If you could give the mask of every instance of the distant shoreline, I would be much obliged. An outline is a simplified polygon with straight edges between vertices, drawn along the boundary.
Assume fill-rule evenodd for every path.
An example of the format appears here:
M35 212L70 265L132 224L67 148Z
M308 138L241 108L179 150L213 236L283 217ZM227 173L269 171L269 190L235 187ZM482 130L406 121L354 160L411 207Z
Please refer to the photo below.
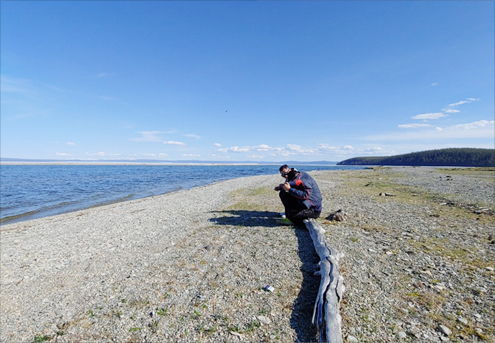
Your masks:
M182 163L176 162L101 162L97 161L93 162L19 162L11 161L5 162L1 161L0 165L130 165L142 166L145 165L189 165L187 166L196 165L200 166L205 165L217 165L226 166L233 165L231 166L246 165L279 165L276 163L259 164L253 163L241 163L243 162L235 163L225 163L217 162L219 163L207 162L202 163L200 162L189 163L187 162Z
M235 166L242 165L252 165L256 166L271 165L277 165L279 166L283 164L303 166L301 165L318 166L336 166L338 162L330 161L295 161L291 160L279 161L257 161L249 160L243 161L197 160L157 160L147 159L125 160L80 160L76 159L72 160L40 159L5 158L4 158L0 158L0 165L189 165L214 165L227 166L231 165Z
M60 166L69 165L90 165L99 166L106 165L129 166L279 166L286 163L282 162L267 162L263 163L247 162L129 162L114 162L92 161L70 161L66 162L58 161L42 161L38 162L24 161L0 161L0 166L5 165L56 165ZM289 165L294 166L337 166L337 163L299 162L290 162Z

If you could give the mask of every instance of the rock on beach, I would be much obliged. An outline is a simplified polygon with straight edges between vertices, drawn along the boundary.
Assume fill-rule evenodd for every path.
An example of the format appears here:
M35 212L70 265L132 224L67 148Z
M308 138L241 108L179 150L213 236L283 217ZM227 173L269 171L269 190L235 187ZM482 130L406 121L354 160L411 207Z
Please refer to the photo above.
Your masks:
M0 342L245 342L317 342L316 330L310 322L319 285L319 277L314 275L319 260L307 231L277 224L278 214L284 211L273 187L280 182L278 174L231 180L183 191L44 218L1 226L0 295ZM309 172L318 183L324 199L324 210L318 222L324 227L327 243L343 254L340 265L346 289L341 306L343 337L352 342L461 342L495 342L495 287L494 200L495 172L472 169L392 167L361 170ZM329 220L339 210L345 211L345 221ZM270 284L275 291L267 293L263 288Z

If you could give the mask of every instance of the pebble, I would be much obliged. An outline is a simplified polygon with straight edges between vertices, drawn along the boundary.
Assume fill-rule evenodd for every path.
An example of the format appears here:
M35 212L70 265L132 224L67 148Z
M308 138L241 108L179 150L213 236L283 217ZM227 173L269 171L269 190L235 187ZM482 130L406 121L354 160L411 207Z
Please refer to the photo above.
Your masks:
M271 319L265 316L258 316L256 317L261 323L266 324L270 324L272 322Z
M443 325L440 325L439 328L442 333L447 336L451 335L452 333L452 331L447 327Z

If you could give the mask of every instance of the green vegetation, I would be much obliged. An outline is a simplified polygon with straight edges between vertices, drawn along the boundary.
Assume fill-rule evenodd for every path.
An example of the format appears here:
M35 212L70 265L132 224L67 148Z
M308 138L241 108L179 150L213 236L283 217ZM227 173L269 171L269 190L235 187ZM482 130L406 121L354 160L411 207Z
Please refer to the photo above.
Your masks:
M274 201L278 200L272 187L259 187L261 188L249 189L241 189L234 191L231 193L234 200L234 204L227 209L233 211L237 210L250 211L268 211L272 209ZM279 202L275 202L275 204L279 205Z
M51 339L50 337L45 335L43 336L41 336L37 335L36 337L35 335L34 341L35 343L39 343L47 341Z
M156 313L161 316L165 316L168 315L168 309L161 307L163 308L159 308Z
M495 167L495 149L458 148L450 148L446 149L432 150L392 156L360 157L351 158L337 163L339 165L389 165L412 166L448 166L471 167Z

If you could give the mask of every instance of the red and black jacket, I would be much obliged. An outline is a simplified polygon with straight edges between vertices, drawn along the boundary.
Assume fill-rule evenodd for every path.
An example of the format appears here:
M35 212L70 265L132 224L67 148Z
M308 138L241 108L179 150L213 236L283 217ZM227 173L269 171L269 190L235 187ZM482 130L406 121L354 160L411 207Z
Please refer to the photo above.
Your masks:
M308 174L303 172L299 172L293 180L289 181L290 188L288 193L296 198L308 208L313 207L315 211L321 212L322 208L322 198L321 193L317 184L315 180Z

